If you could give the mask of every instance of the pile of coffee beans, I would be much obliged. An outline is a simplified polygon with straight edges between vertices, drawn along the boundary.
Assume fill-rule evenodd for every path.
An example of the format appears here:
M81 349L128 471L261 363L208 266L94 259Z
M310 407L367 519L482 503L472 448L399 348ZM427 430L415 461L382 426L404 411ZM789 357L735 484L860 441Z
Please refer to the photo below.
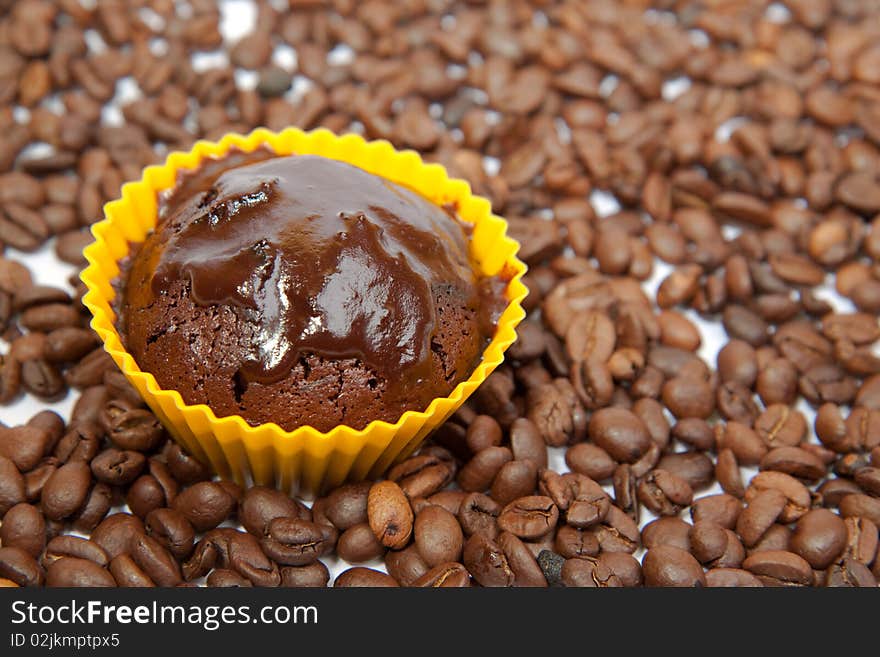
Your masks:
M79 396L69 418L45 409L20 426L0 426L0 581L8 585L93 586L326 586L339 559L356 565L333 577L333 586L877 586L880 497L880 32L879 0L729 0L617 0L286 0L256 3L253 31L231 44L221 33L223 4L201 0L0 0L0 405L31 395L51 403L73 387ZM465 179L507 219L529 265L527 317L504 364L417 454L390 469L383 481L346 484L308 505L279 491L219 481L174 443L98 345L80 301L81 284L37 285L19 254L48 248L76 268L103 203L168 151L260 125L354 131L413 149Z

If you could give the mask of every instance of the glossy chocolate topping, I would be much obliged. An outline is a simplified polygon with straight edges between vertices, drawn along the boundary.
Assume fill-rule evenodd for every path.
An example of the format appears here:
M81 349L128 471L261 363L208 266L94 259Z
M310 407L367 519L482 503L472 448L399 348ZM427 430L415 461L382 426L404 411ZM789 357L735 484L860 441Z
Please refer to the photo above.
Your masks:
M260 155L206 166L183 181L163 205L155 239L164 240L164 245L151 244L151 294L158 298L175 280L189 280L191 298L199 305L231 305L239 308L258 330L240 372L247 382L271 383L285 377L303 353L332 359L357 358L396 386L415 386L431 373L431 340L435 325L435 290L452 287L472 296L473 307L479 307L478 287L468 256L467 237L462 224L420 195L348 164L316 156L273 157L252 164Z

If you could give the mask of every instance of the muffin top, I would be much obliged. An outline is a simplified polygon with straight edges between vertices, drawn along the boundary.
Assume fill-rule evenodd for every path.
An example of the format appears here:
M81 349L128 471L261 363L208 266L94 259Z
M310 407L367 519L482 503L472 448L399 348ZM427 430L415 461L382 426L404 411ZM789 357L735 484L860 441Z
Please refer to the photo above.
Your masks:
M253 425L272 420L288 430L307 423L323 431L341 423L361 428L374 418L395 421L404 410L423 410L434 397L446 395L473 370L492 331L504 298L497 280L478 281L469 258L467 228L449 209L437 206L415 192L346 163L307 154L280 157L264 149L251 154L235 152L182 175L175 189L162 200L156 229L132 257L123 278L119 309L122 338L142 369L153 373L162 386L179 390L187 403L207 403L219 415L240 414Z

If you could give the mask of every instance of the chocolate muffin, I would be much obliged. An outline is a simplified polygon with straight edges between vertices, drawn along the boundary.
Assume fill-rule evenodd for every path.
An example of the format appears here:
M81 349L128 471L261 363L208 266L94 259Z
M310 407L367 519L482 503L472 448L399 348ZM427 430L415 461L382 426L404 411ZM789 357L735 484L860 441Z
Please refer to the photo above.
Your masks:
M239 415L252 425L273 422L288 430L308 424L324 432L342 423L359 429L376 419L395 422L405 410L424 410L433 398L448 395L477 365L504 304L504 280L478 278L469 259L467 226L455 217L453 208L442 208L410 190L348 164L317 156L278 156L265 149L248 154L235 152L179 176L175 189L161 198L157 227L129 258L118 280L117 317L123 342L142 370L152 373L163 388L178 390L187 404L207 404L218 416Z

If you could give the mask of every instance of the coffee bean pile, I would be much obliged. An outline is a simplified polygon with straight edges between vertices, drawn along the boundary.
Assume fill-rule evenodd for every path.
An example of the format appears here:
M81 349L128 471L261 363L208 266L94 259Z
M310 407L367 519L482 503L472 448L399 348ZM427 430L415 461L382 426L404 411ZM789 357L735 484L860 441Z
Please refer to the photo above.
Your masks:
M68 419L46 409L20 426L0 427L0 579L13 585L326 586L335 557L357 565L336 576L334 586L877 586L880 511L880 213L880 2L873 0L612 1L293 0L257 4L254 30L233 44L224 41L217 3L200 0L99 0L88 8L76 0L0 0L0 283L0 404L28 395L52 402L74 387L80 395ZM172 150L260 125L354 131L416 150L471 183L508 221L529 266L527 316L505 363L416 455L392 467L384 481L347 484L307 505L281 492L219 481L176 445L100 348L76 292L36 284L14 254L52 247L59 258L80 268L88 228L125 182ZM717 356L703 344L708 325L724 336Z

